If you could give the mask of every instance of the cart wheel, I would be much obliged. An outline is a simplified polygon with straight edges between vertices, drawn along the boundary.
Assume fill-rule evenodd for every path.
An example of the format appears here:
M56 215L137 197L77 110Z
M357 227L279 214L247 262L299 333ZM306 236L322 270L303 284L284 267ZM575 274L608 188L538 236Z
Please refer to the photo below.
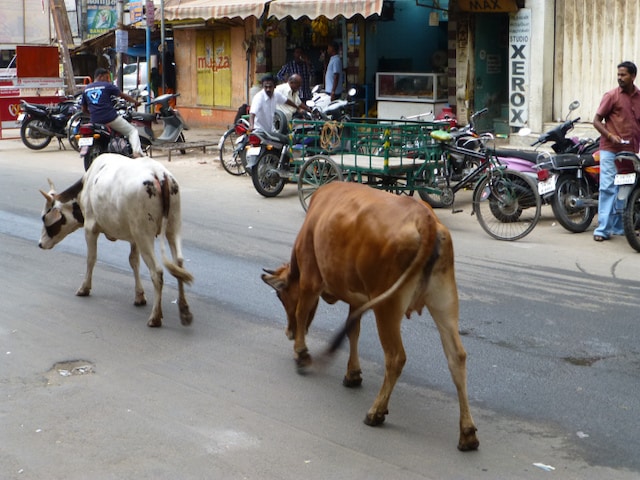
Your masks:
M301 168L298 179L298 196L304 210L307 211L312 194L321 186L332 181L343 181L343 175L339 166L330 157L323 155L317 155L308 159Z

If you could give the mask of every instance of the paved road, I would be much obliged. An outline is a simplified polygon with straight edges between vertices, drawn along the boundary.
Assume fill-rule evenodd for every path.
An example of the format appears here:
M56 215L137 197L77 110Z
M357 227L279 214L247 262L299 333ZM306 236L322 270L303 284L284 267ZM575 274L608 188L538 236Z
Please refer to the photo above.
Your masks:
M82 279L84 246L79 232L50 252L36 249L42 200L37 192L50 176L60 188L74 182L82 168L75 155L50 147L44 152L29 152L17 141L0 142L0 288L3 300L0 328L1 355L0 466L5 478L339 478L532 478L548 475L542 467L549 464L560 479L637 478L638 366L640 362L637 327L638 257L621 238L595 245L588 234L570 235L554 224L548 213L530 237L508 244L489 239L470 215L462 197L463 213L438 212L454 235L461 300L461 328L469 355L469 389L481 445L479 452L464 455L455 451L457 407L435 329L427 315L404 322L403 330L409 361L392 398L388 422L380 429L367 428L361 421L381 382L382 360L372 323L363 327L362 350L365 383L362 389L353 391L340 387L345 354L327 368L302 378L294 373L290 344L283 335L283 313L271 291L258 279L259 267L274 267L287 258L303 214L291 185L275 200L258 197L247 178L231 178L206 154L175 155L169 167L183 184L185 255L197 282L187 292L195 318L192 328L179 327L173 282L167 280L164 329L150 330L145 326L148 308L134 309L126 246L102 241L91 298L72 296ZM311 333L311 351L319 352L344 316L344 308L321 305ZM80 365L92 368L87 375L60 376L58 370Z

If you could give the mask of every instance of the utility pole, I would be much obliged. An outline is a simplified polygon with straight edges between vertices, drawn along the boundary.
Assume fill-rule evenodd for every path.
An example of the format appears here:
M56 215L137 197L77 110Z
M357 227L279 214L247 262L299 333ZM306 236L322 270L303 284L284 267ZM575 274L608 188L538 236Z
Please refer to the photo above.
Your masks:
M72 33L64 0L50 0L50 7L62 60L65 83L65 94L70 95L75 95L76 89L74 74L69 51L69 45L73 45Z

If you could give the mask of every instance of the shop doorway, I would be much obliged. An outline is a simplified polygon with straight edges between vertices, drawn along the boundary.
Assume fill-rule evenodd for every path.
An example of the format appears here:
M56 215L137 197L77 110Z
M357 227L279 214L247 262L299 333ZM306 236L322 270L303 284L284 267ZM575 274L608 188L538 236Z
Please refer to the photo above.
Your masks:
M477 14L475 24L475 48L474 57L475 63L474 96L473 107L475 112L486 107L490 110L478 120L477 126L479 131L490 131L496 134L508 134L508 42L509 20L508 14Z

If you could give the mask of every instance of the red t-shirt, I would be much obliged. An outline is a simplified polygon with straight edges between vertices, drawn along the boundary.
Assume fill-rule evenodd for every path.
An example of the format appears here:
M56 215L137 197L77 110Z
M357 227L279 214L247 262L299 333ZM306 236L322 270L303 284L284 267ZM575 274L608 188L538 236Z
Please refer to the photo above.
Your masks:
M625 93L620 87L618 87L605 93L598 108L596 113L604 118L606 130L613 135L617 135L624 140L629 140L630 144L620 144L611 142L606 135L601 136L600 143L600 149L613 152L628 151L638 152L640 149L640 89L634 86L634 91L630 94Z

